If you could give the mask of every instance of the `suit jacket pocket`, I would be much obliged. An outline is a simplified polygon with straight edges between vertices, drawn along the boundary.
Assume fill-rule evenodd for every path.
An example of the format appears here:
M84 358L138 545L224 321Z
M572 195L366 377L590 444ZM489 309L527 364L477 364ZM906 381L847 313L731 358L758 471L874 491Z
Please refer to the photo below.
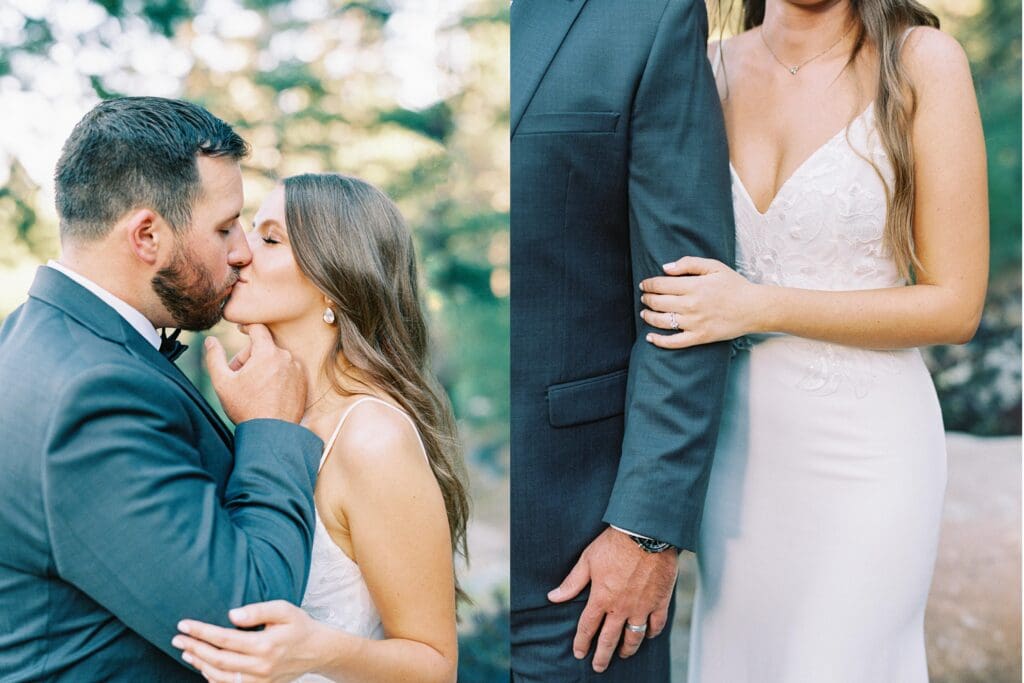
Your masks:
M541 134L589 133L613 133L621 114L614 112L558 112L550 113L529 114L523 117L516 131L516 135Z
M624 410L628 369L623 369L597 376L549 386L547 390L547 398L550 424L555 427L563 427L595 421L622 414Z

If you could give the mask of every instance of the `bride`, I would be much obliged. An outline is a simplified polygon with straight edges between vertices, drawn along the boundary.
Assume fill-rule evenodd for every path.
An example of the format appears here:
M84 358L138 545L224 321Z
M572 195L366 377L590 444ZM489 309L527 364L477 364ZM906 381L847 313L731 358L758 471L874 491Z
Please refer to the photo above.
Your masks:
M737 253L736 271L717 261L686 257L664 267L667 275L642 282L645 321L669 333L650 333L649 342L670 350L738 337L697 550L699 570L690 647L689 683L924 683L927 679L923 617L936 554L946 475L944 431L937 397L917 346L967 342L974 334L981 314L987 281L988 221L984 140L967 60L958 43L938 30L938 18L914 0L743 0L744 33L708 48L723 104L731 153Z
M306 369L309 391L303 423L325 442L315 493L316 522L309 578L301 609L281 600L233 609L229 617L238 628L265 627L251 633L184 619L173 642L208 680L225 682L300 681L454 681L457 661L456 598L461 595L454 578L453 547L464 552L468 501L460 476L455 423L446 397L426 369L427 334L418 296L412 238L394 204L377 189L357 179L334 174L287 177L262 203L249 238L253 259L244 269L224 310L225 319L248 326L251 335L270 333ZM214 340L210 374L226 374L247 362L252 345L228 364Z

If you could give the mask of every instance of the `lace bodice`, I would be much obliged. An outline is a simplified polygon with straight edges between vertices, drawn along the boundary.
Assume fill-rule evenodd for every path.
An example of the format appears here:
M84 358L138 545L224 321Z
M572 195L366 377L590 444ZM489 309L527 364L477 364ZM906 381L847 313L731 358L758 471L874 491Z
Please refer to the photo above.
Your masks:
M783 184L763 214L758 210L735 168L730 165L736 232L736 270L752 282L806 289L840 291L896 287L907 284L884 242L887 202L885 181L891 187L894 172L874 124L873 102L853 121L814 151ZM900 372L905 361L919 358L918 350L878 351L793 337L778 339L778 335L753 335L733 341L736 351L750 350L753 345L771 338L784 344L803 369L795 386L814 394L830 395L845 387L864 398L880 375Z
M381 619L359 567L330 537L317 510L313 540L310 571L306 589L301 606L311 617L353 635L373 639L384 639L384 634ZM415 427L408 415L386 402L373 397L364 397L355 401L341 417L331 437L326 444L320 463L321 469L346 419L359 404L369 401L375 401L396 410ZM329 679L313 674L308 674L297 680L303 683L323 682Z

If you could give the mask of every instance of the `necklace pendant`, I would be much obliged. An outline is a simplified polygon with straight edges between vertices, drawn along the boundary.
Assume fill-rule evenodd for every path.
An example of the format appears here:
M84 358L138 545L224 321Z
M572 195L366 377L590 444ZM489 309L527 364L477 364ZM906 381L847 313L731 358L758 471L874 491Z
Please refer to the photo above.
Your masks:
M801 68L798 66L793 66L788 69L789 71L792 75L796 75L798 71Z

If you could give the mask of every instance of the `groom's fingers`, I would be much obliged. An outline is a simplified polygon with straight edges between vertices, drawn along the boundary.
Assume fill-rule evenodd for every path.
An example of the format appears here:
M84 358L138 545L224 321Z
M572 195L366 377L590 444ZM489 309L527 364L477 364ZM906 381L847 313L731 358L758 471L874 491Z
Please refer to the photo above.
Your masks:
M633 655L637 652L645 637L645 632L637 632L629 629L628 625L639 626L643 626L647 624L647 619L642 616L634 616L625 620L622 646L619 651L620 658L627 658Z
M248 331L248 335L252 343L253 352L259 352L275 348L272 336L267 327L261 324L247 324Z
M581 557L561 584L556 588L549 592L547 596L550 601L558 603L566 601L576 597L586 586L590 580L589 565L585 557Z
M592 663L594 671L600 673L608 668L615 649L620 641L625 622L624 618L608 613L605 619L603 627L599 636Z
M217 381L225 377L229 374L230 370L226 360L226 354L223 347L216 337L206 337L204 344L206 353L204 359L208 373L216 387Z
M649 620L649 626L646 635L647 638L655 638L663 631L667 623L668 617L668 605L667 603L651 614Z
M604 609L597 607L592 593L581 615L573 643L574 656L578 659L583 659L589 651L594 637L597 633L605 616Z
M236 372L241 369L248 360L251 355L252 349L252 343L250 343L241 351L232 358L228 365L231 370Z

